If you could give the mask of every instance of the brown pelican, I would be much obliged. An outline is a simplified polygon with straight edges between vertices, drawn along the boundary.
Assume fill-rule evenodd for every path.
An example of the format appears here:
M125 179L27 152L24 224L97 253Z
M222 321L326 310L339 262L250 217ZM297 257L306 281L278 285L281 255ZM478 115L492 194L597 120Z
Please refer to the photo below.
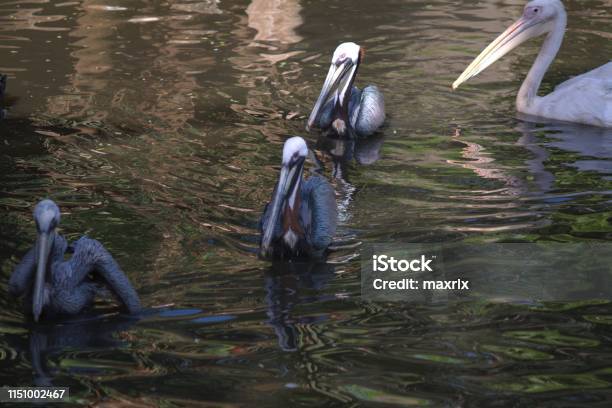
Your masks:
M324 255L335 234L337 219L337 212L334 189L322 176L312 175L304 182L302 175L305 160L308 154L308 149L305 141L300 137L292 137L285 142L284 146L280 176L273 193L272 200L266 207L261 222L261 231L260 256L267 258L320 257Z
M45 308L45 315L76 315L92 304L96 295L101 289L98 284L101 280L116 296L128 312L135 313L140 312L140 303L137 293L108 251L97 241L84 236L69 246L65 238L58 234L56 230L60 220L60 210L53 201L46 199L37 204L34 211L34 218L38 234L36 245L26 254L11 276L9 282L9 290L12 295L19 296L25 295L32 303L26 302L27 309L31 305L34 321L38 321ZM65 253L72 253L72 258L65 260Z
M537 95L542 79L561 46L566 26L567 15L560 0L533 0L525 6L522 17L513 24L490 44L465 70L453 84L453 89L479 73L513 49L530 38L547 34L540 51L517 95L516 106L518 111L525 114L563 121L580 123L603 127L612 127L612 62L573 78L557 86L553 92L543 97Z
M329 70L321 91L308 120L306 130L316 126L324 130L329 134L334 134L340 137L368 136L375 132L383 124L385 117L385 109L383 95L376 86L370 85L361 90L353 85L360 64L363 57L363 51L359 45L351 42L347 42L339 45L334 52Z

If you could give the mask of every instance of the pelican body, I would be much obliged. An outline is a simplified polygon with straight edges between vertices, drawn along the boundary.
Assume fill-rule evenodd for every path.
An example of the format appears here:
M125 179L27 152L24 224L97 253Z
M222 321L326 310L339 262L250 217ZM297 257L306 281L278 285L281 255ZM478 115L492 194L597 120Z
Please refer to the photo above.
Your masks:
M557 86L553 92L545 96L538 96L538 89L547 70L554 59L561 45L565 31L567 18L566 12L560 0L534 0L525 5L522 17L495 39L465 70L453 84L453 89L485 69L513 49L530 38L546 34L542 47L519 91L516 100L517 110L524 114L562 121L579 123L602 127L612 127L612 62L573 78Z
M363 50L356 43L348 42L338 46L333 55L331 65L319 96L308 119L307 131L316 126L323 130L328 134L343 138L350 138L368 136L372 134L382 126L385 118L385 108L383 95L376 86L370 85L361 90L353 85L363 56Z
M323 256L331 243L336 231L337 211L334 189L322 176L314 175L305 180L302 175L304 164L308 151L305 141L300 137L294 137L287 140L284 146L282 164L279 179L274 190L271 202L267 204L261 222L261 230L260 255L265 258L319 258Z
M115 295L129 313L138 313L141 308L139 298L128 279L110 254L98 241L84 236L71 245L56 230L60 220L60 210L52 200L43 200L35 207L34 214L38 236L36 244L24 257L11 276L9 282L9 292L16 297L24 296L26 309L30 309L36 322L43 313L50 317L58 315L76 315L91 306L96 295L104 293L104 285ZM65 254L73 254L69 260L65 260Z

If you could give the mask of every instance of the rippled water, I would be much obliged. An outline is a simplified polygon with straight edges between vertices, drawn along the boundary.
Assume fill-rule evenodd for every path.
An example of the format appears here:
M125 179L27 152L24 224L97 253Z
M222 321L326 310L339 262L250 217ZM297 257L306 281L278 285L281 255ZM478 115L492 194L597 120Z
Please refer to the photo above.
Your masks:
M282 144L288 134L304 135L322 159L327 177L334 173L341 220L338 239L351 243L395 242L600 241L611 240L612 132L588 127L517 121L513 98L540 45L536 39L500 61L457 92L450 92L450 84L482 47L519 15L523 1L483 2L228 0L148 2L15 0L0 2L0 71L9 75L8 119L0 123L0 307L0 383L70 385L73 405L138 406L302 405L499 406L607 406L612 378L611 305L601 301L555 304L462 302L439 305L367 303L360 301L359 248L336 253L326 265L271 265L256 258L258 216L275 182ZM30 208L43 196L51 196L63 209L62 232L72 239L85 232L105 243L135 283L149 312L139 322L112 315L102 318L84 317L67 325L26 325L17 302L6 295L6 281L13 267L35 238ZM367 52L356 84L377 83L386 96L388 119L380 136L352 148L304 134L304 123L325 75L332 49L347 39L360 43ZM543 84L545 92L561 81L607 62L612 54L612 5L607 1L565 1L570 21L564 45ZM338 166L329 152L349 156Z

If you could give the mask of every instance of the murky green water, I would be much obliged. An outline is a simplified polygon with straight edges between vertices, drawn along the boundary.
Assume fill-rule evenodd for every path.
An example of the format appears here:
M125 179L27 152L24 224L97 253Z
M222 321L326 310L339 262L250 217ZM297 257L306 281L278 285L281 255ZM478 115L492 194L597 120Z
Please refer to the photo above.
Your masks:
M599 301L565 304L456 302L441 305L364 303L360 299L359 258L344 262L361 249L335 254L327 265L271 265L255 258L258 216L274 184L282 143L289 134L304 134L304 123L324 77L332 50L342 41L352 40L367 48L357 85L376 83L386 95L388 119L380 137L357 146L352 160L336 168L340 218L339 239L349 242L537 241L611 240L612 132L592 128L525 123L515 119L514 96L540 45L535 40L499 62L456 93L449 85L483 46L518 16L523 2L320 1L277 0L167 2L0 0L0 71L9 75L9 118L0 123L0 383L9 385L52 384L70 386L74 405L123 406L321 406L385 404L403 406L607 406L612 379L611 304ZM18 303L6 295L7 276L35 238L30 208L44 195L55 199L63 209L62 231L72 239L85 232L105 243L135 283L150 314L137 323L112 315L102 321L87 319L69 325L32 328L25 323ZM545 92L569 77L607 62L612 54L612 7L608 1L565 1L570 19L566 40L543 85ZM329 177L335 164L326 151L344 149L305 135L322 159Z

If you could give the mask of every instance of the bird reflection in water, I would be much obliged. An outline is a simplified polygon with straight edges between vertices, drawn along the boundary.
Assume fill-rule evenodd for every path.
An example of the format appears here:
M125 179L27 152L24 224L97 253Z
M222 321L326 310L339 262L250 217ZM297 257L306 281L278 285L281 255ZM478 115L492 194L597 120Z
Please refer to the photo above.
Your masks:
M263 46L262 42L279 42L283 44L292 44L300 42L303 38L297 34L296 29L304 22L300 16L301 6L297 0L253 0L249 5L246 10L248 17L248 26L258 31L253 39L254 45Z
M446 160L450 164L455 164L472 171L481 178L502 182L505 187L486 196L490 199L497 197L494 193L502 195L521 196L528 195L532 197L554 192L556 179L554 168L546 165L556 149L575 154L583 158L575 160L575 156L569 156L571 161L567 161L561 166L572 167L582 172L593 171L609 177L612 173L612 129L584 125L566 122L545 121L529 115L519 114L519 120L515 129L520 135L516 144L530 152L530 158L524 162L529 175L529 180L511 174L488 153L484 147L463 137L461 128L456 128L452 139L464 145L461 154L463 160Z
M366 138L331 138L324 135L318 137L316 148L332 161L332 177L337 187L338 198L337 196L339 219L342 222L347 222L350 218L350 206L357 188L349 181L349 172L350 164L354 161L360 165L371 165L380 159L380 151L384 142L384 135L380 134L376 134Z
M380 151L384 142L384 137L381 133L380 135L373 135L367 138L353 139L343 139L331 138L324 136L320 136L317 141L317 148L326 153L332 159L334 166L333 173L335 178L345 178L346 170L347 165L354 160L360 165L371 165L380 159Z
M128 331L140 318L131 316L119 315L99 317L91 315L63 321L61 325L55 323L32 325L29 338L29 350L31 363L34 375L33 382L34 386L53 386L53 379L60 374L60 364L58 360L66 351L70 351L71 358L83 351L91 352L97 350L105 351L125 347L126 342L121 339L121 333ZM49 363L52 359L57 361L53 366ZM87 366L87 370L92 370L91 366ZM78 367L72 369L81 371Z
M326 315L294 316L294 309L303 304L315 303L334 299L333 295L326 294L320 291L334 277L335 265L327 263L274 262L265 275L265 282L268 323L274 330L278 340L279 347L284 351L297 351L302 343L303 327L326 320ZM313 290L319 291L310 296L299 292Z
M525 115L519 115L525 119L534 121L520 121L516 128L522 135L517 142L530 151L534 157L527 162L530 173L538 186L540 192L545 193L555 188L555 176L550 170L546 169L545 163L550 157L555 149L579 155L582 159L564 163L565 166L572 167L582 172L592 171L604 175L608 180L612 174L612 129L565 122L547 122Z

